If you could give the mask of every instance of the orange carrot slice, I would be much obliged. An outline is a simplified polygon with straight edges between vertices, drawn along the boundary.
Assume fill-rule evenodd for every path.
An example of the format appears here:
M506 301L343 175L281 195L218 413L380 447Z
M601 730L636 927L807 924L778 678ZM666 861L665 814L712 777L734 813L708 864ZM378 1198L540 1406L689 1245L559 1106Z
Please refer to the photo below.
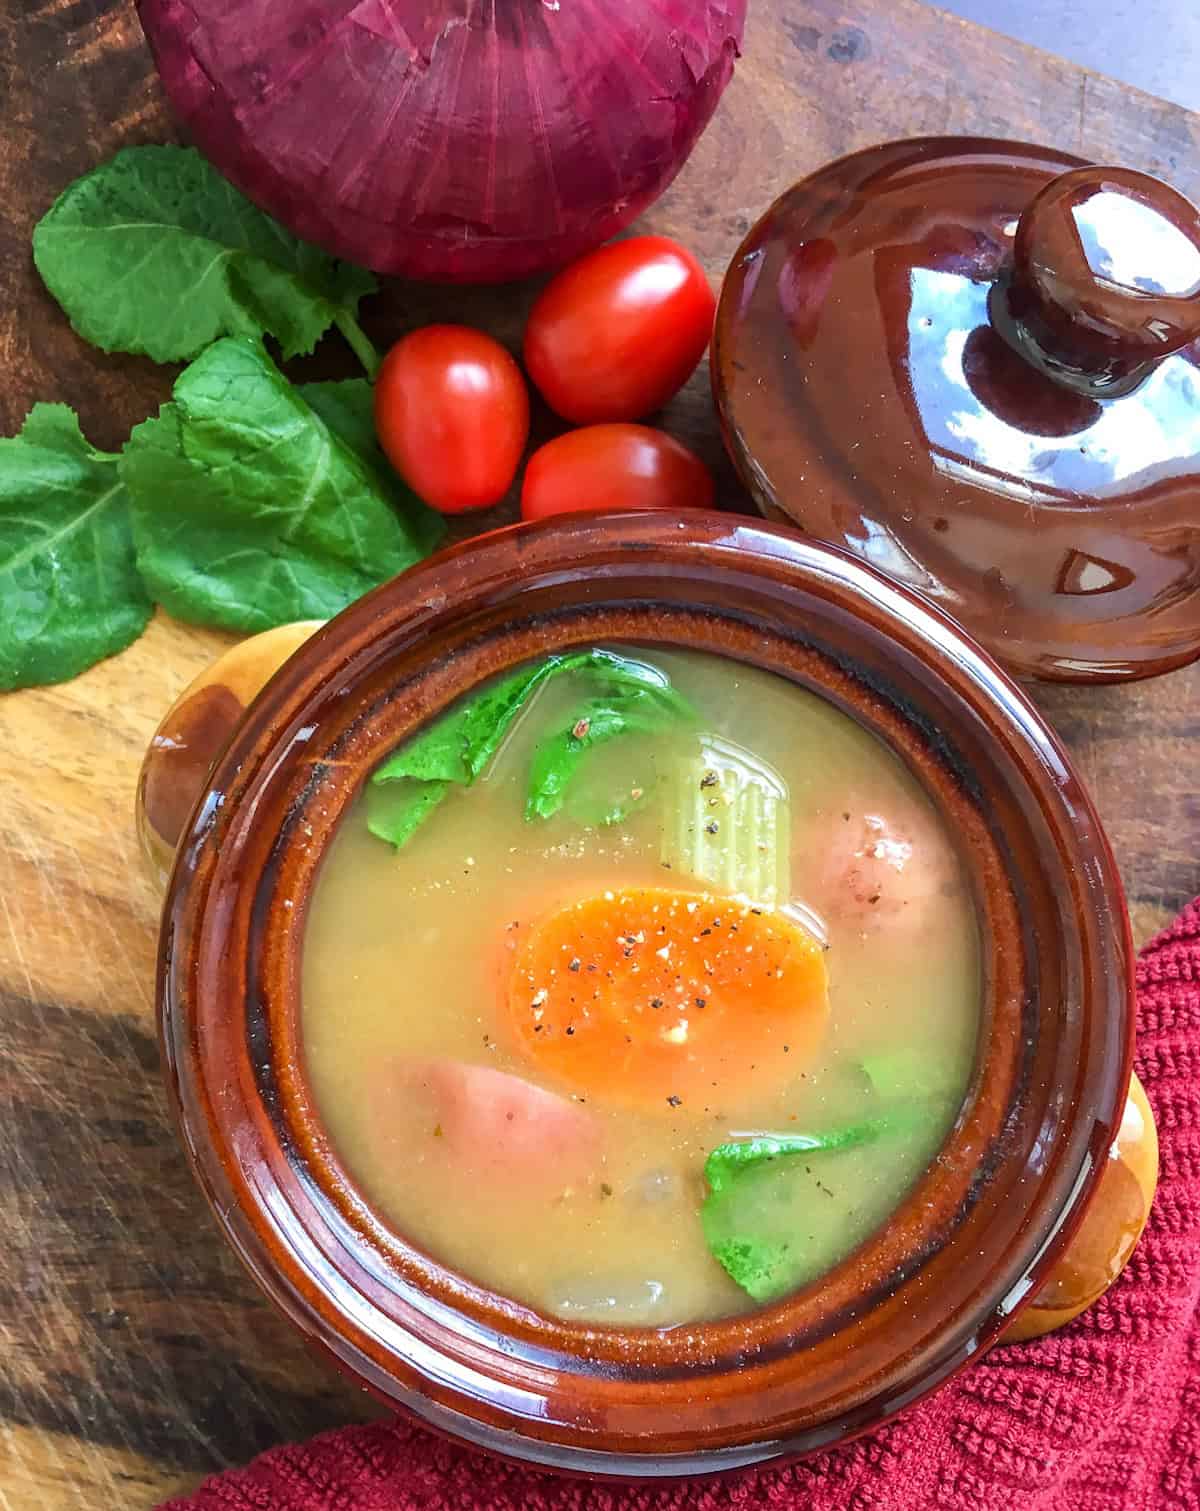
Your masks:
M726 1092L752 1084L785 1081L800 1072L820 1037L828 1012L826 972L822 948L814 936L782 913L710 894L641 887L607 892L576 901L536 923L517 950L508 982L508 1009L519 1043L529 1059L552 1077L576 1090L668 1109L683 1105L712 1106Z

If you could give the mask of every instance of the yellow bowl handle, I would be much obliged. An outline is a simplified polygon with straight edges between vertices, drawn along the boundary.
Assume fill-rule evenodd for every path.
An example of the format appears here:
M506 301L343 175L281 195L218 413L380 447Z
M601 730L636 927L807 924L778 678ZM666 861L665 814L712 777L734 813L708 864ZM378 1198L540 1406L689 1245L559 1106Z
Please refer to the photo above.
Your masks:
M1122 1122L1110 1152L1110 1157L1078 1231L1029 1305L1017 1316L1002 1335L1005 1342L1024 1341L1044 1335L1068 1323L1103 1295L1123 1271L1145 1226L1156 1187L1158 1171L1158 1143L1154 1117L1139 1079L1133 1074Z
M317 620L280 626L240 642L218 658L186 689L161 722L146 751L139 778L136 803L136 823L143 854L159 891L165 891L177 847L188 818L226 744L250 703L275 673L322 624Z

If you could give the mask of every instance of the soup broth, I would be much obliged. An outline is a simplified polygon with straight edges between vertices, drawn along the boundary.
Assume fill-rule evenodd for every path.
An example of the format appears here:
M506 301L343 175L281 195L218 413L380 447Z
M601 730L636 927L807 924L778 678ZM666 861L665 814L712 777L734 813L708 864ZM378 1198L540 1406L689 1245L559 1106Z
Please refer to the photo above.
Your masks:
M306 1068L317 1106L339 1158L375 1209L407 1239L482 1286L559 1317L659 1327L736 1313L816 1279L883 1223L936 1152L959 1108L972 1064L981 995L976 914L951 836L905 765L847 714L780 677L715 655L617 647L548 674L512 714L511 679L463 702L444 740L436 724L381 768L341 825L319 877L304 938L302 1029Z

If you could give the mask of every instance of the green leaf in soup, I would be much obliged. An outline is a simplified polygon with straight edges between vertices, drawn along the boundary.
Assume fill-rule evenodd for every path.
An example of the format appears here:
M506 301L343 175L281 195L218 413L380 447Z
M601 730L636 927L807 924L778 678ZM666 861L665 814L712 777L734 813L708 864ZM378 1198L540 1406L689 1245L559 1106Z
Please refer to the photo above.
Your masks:
M518 713L545 682L569 673L582 673L606 688L652 688L673 707L688 706L670 686L669 679L656 668L609 651L589 650L552 655L507 675L475 695L467 697L392 754L374 773L373 784L404 784L404 790L389 801L389 820L367 818L371 832L399 846L406 842L453 785L469 786L480 776L500 746Z
M864 1057L860 1064L872 1090L883 1099L890 1100L901 1098L947 1098L961 1091L961 1079L954 1061L949 1058L935 1059L927 1052L909 1046Z
M119 467L131 497L138 566L151 593L176 617L252 633L298 619L331 617L355 599L410 566L425 554L426 525L414 526L382 488L372 467L279 372L258 343L227 338L212 344L176 381L172 402L132 432Z
M801 1282L783 1278L796 1272L792 1238L748 1240L736 1237L724 1238L710 1231L706 1222L706 1237L710 1251L734 1281L755 1300L764 1303L777 1298Z
M535 690L561 666L561 659L550 658L532 666L525 667L462 702L394 752L373 774L372 791L386 790L386 798L368 798L368 830L399 848L406 844L454 785L470 786L494 754L515 717Z
M589 750L623 735L659 733L692 712L676 693L668 699L660 688L637 685L612 691L607 697L594 699L579 707L564 726L540 742L533 755L525 818L549 818L562 808L569 788Z
M916 1103L898 1104L880 1116L832 1130L729 1141L711 1152L704 1167L709 1190L701 1209L701 1223L707 1247L733 1280L757 1301L768 1302L816 1278L855 1246L865 1220L882 1221L895 1195L884 1188L867 1197L879 1210L863 1212L862 1200L852 1201L838 1182L835 1154L888 1137L899 1137L928 1128L931 1135L941 1129L933 1109Z
M359 458L372 474L379 490L406 517L415 540L425 554L431 552L443 541L446 531L444 516L424 504L403 482L387 460L378 443L374 420L374 386L365 377L345 380L302 384L298 388L305 401L325 423Z
M377 289L373 275L298 240L251 204L195 150L170 145L124 148L112 160L69 185L34 229L34 260L43 279L82 337L105 350L141 353L161 362L189 359L222 335L275 336L287 357L312 350L318 339L338 319L353 320L360 297Z
M872 1141L888 1130L892 1120L884 1116L841 1128L808 1134L766 1135L728 1142L711 1151L705 1162L704 1172L711 1196L718 1196L732 1188L738 1179L775 1161L791 1156L841 1150Z
M373 774L374 784L391 783L406 779L425 782L469 784L481 772L517 713L535 689L551 675L557 663L549 659L511 674L478 694L464 700L394 752Z
M440 804L451 784L444 781L424 781L392 782L382 786L370 785L366 791L367 824L369 833L399 848L406 844L432 810Z
M135 567L127 491L118 472L117 457L94 450L82 435L75 413L63 404L38 404L17 437L0 439L0 690L64 681L133 642L143 631L153 608Z
M589 782L586 772L571 784L565 808L570 818L579 825L591 828L614 827L624 823L635 813L643 809L651 801L652 791L644 786L631 785L628 780L614 781L610 772L607 782Z

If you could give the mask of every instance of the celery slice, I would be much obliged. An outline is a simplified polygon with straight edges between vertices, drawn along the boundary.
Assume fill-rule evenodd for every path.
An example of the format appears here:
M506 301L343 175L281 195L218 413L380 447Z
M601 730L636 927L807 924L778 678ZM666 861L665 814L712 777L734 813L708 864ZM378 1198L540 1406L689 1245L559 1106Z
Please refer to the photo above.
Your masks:
M765 906L774 906L790 898L790 818L786 784L773 768L736 743L714 736L703 736L698 752L682 762L667 784L661 855L664 866Z

